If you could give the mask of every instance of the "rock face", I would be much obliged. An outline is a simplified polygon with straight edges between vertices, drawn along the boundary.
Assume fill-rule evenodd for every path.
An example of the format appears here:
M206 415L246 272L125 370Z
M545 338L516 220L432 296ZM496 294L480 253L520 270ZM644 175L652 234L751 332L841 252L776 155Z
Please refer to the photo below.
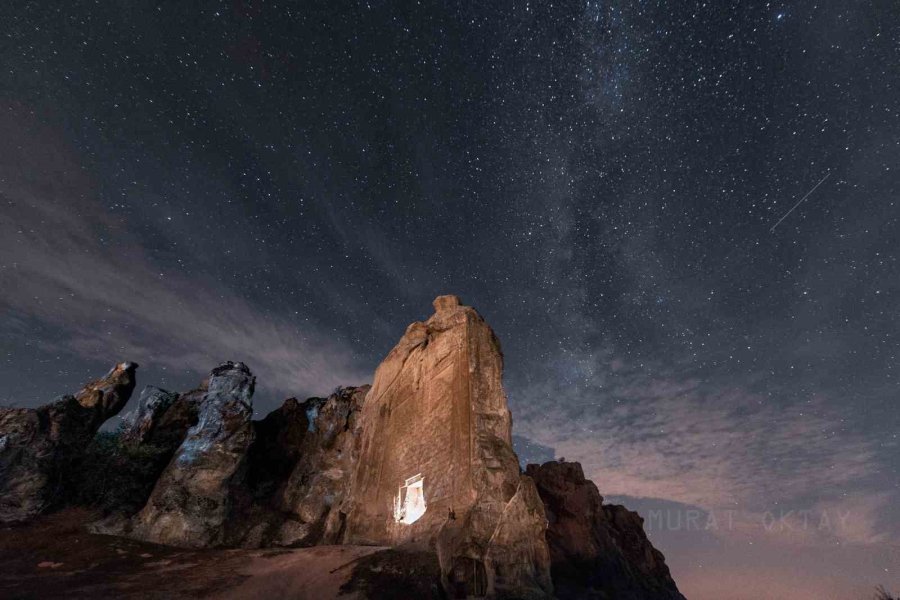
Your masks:
M146 386L141 392L137 409L125 417L123 430L120 437L124 443L135 444L147 443L151 438L162 416L178 399L178 395L153 386Z
M221 545L227 539L226 523L232 504L232 485L236 483L254 435L251 420L255 379L243 363L227 362L212 370L208 382L208 387L200 402L197 424L190 428L172 460L159 479L145 507L134 517L131 535L153 542L189 547L204 547Z
M501 382L502 356L496 336L474 309L462 305L456 296L441 296L434 301L435 314L426 321L413 323L377 370L361 414L362 443L346 519L345 543L399 546L404 544L432 547L437 551L445 590L453 597L491 595L539 598L550 593L549 552L542 534L547 523L532 480L521 475L511 441L511 419Z
M323 402L312 398L305 405L309 421L308 430L299 453L300 458L294 467L281 497L282 509L292 515L295 521L302 524L295 535L303 535L296 540L304 545L339 543L344 535L353 475L359 464L359 460L362 424L360 414L370 388L364 386L341 388Z
M136 363L124 362L118 364L103 377L88 384L74 396L65 396L50 404L34 409L0 408L0 523L25 520L41 513L60 501L69 468L80 460L86 448L102 424L121 410L127 402L135 386Z
M246 547L331 544L338 543L344 531L345 511L344 505L358 458L359 426L358 414L370 386L340 388L327 398L310 398L303 403L291 398L261 421L254 422L255 440L249 450L247 476L240 520L245 526L234 538L234 544Z
M123 433L123 443L173 451L174 457L161 475L145 507L130 521L117 514L93 525L95 532L127 535L170 545L205 547L218 545L252 547L329 544L338 542L343 534L346 508L342 507L358 460L360 434L358 414L370 386L339 388L329 398L289 399L260 421L250 421L252 378L243 364L227 363L214 370L210 378L198 389L181 396L150 387L144 389L141 402Z
M208 390L208 381L204 381L201 386L188 392L179 394L167 409L157 418L148 435L144 437L141 443L153 445L169 449L174 453L184 440L188 431L196 425L198 421L201 404Z
M146 386L142 391L137 408L126 416L121 436L121 443L133 446L151 446L171 453L175 452L184 440L189 429L197 424L199 409L207 391L208 381L204 381L199 388L182 394L174 393L152 386Z
M526 472L535 482L546 509L549 525L547 536L552 562L552 572L557 596L562 599L684 600L670 574L662 554L652 546L643 529L643 518L619 505L605 505L594 483L586 479L579 463L549 462L542 465L528 465Z

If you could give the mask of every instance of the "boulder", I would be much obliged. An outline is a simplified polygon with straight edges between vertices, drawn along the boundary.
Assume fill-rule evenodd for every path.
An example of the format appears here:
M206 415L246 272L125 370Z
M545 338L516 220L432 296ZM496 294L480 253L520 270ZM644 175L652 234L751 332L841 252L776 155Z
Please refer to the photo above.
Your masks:
M618 505L603 504L603 499L594 483L586 479L580 463L551 461L542 465L527 465L526 473L535 481L550 524L546 534L552 563L552 574L557 596L562 599L611 598L626 600L684 600L671 576L662 554L652 546L643 529L643 520L638 514Z
M239 485L248 450L254 436L251 420L255 379L244 363L227 362L212 370L208 382L208 388L200 401L197 423L189 429L173 458L160 477L146 505L132 520L130 535L147 541L185 547L207 547L225 544L227 522L232 506L232 487Z
M502 384L502 352L493 331L473 308L462 305L457 296L441 296L434 301L435 312L427 321L413 323L378 368L360 415L360 455L348 500L344 543L434 548L439 558L443 584L450 597L483 596L546 597L552 590L549 574L549 554L543 534L547 522L531 479L521 477L518 461L511 444L511 418Z
M35 409L19 408L0 408L0 522L11 522L27 520L59 503L68 482L71 468L83 458L85 450L102 424L125 406L135 386L136 363L124 362L116 365L103 377L87 384L82 390Z

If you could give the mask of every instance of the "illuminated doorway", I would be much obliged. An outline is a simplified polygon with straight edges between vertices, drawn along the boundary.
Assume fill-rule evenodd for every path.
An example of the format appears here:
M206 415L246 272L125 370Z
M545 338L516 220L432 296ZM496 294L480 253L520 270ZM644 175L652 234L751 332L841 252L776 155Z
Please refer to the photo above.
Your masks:
M395 500L395 521L405 524L411 524L418 520L426 511L426 504L424 492L424 480L422 474L418 474L405 480L404 484L400 486L397 498Z

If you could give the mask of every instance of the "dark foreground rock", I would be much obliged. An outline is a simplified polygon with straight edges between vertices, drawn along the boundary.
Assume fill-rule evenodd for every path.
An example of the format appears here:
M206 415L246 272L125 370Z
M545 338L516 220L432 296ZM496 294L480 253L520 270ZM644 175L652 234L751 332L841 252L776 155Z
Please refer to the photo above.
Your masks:
M360 424L358 416L370 386L338 388L329 398L310 398L303 403L291 398L263 420L254 423L257 435L249 453L247 489L251 496L249 505L238 520L244 524L244 529L234 543L243 547L316 545L340 543L346 515L344 504L348 499L353 473L358 463Z
M12 522L26 520L59 504L62 500L74 468L83 459L86 449L102 424L125 406L135 386L135 371L138 365L129 361L115 365L104 377L87 384L78 394L65 396L52 403L34 409L18 408L0 408L0 522Z
M132 600L194 600L201 598L220 600L326 600L339 597L341 588L352 576L365 557L383 550L377 547L325 546L290 550L280 549L237 550L225 549L188 549L152 544L132 539L86 533L84 524L98 516L83 509L65 509L15 526L0 526L0 598L7 600L91 600L111 598ZM341 596L347 600L378 596ZM364 563L378 570L378 564Z
M403 549L386 549L363 557L356 561L349 578L340 589L342 594L356 593L365 598L384 600L407 600L411 598L418 600L445 600L446 596L440 585L441 577L440 565L434 553L426 551Z
M426 321L412 323L375 372L374 382L361 412L361 452L347 506L345 542L396 546L409 545L437 551L444 591L452 597L489 596L524 598L547 598L552 592L549 554L543 534L547 525L542 505L530 478L522 475L511 441L511 417L502 383L503 358L497 336L474 308L463 305L457 296L440 296L433 302L435 312Z
M243 363L227 362L211 371L208 388L200 403L197 424L191 428L157 483L145 507L133 519L130 534L143 540L186 547L208 547L224 544L232 500L232 486L240 483L236 478L240 473L253 437L251 421L255 379Z
M553 462L537 465L528 465L526 473L533 478L544 503L549 523L547 534L552 563L552 573L557 595L560 599L684 600L671 576L662 554L652 546L643 529L643 520L638 514L618 505L603 504L603 499L594 483L586 479L579 462Z

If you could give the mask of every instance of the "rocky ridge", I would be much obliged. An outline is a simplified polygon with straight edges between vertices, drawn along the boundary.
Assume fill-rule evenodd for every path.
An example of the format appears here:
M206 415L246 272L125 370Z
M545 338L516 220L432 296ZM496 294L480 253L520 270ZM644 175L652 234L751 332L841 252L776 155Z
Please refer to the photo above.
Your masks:
M643 519L636 513L620 505L605 504L595 484L586 478L579 463L550 461L542 465L529 464L525 471L536 483L549 522L546 537L550 548L551 565L557 596L562 599L603 599L609 597L625 600L649 598L664 600L684 600L671 576L662 554L652 546L643 529Z
M340 388L327 398L291 399L261 420L252 421L255 378L244 363L224 362L196 389L181 395L148 386L141 394L137 409L127 417L117 442L134 451L152 447L164 457L158 468L140 471L138 489L152 490L145 499L123 506L95 525L94 530L178 547L259 547L340 544L389 546L435 558L443 594L449 597L562 598L682 599L659 552L647 540L640 517L622 507L607 505L576 462L530 465L523 474L511 443L512 422L501 381L503 362L499 341L478 313L451 295L435 299L435 312L427 321L413 323L376 371L372 386ZM133 363L122 363L77 394L37 409L0 409L0 522L24 520L57 506L68 483L65 474L78 464L101 424L122 409L135 386Z

